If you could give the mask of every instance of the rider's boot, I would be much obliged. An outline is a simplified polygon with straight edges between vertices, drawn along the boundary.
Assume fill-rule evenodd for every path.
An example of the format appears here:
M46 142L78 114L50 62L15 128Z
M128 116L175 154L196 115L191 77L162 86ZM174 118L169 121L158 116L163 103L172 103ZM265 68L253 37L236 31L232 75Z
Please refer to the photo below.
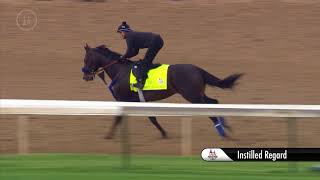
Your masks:
M142 62L139 68L140 68L138 72L139 72L137 76L137 83L133 86L137 87L137 88L142 90L144 86L146 80L148 76L147 75L149 68L148 64Z

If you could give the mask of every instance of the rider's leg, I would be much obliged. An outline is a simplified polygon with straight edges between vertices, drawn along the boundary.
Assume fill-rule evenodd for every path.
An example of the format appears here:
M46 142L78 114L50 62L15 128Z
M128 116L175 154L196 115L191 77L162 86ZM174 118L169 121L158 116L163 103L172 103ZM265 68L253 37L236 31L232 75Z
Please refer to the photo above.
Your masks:
M154 59L157 54L163 46L164 43L161 37L159 36L153 40L152 43L151 47L149 47L147 51L143 60L144 62L150 66L151 66Z
M137 79L138 82L136 86L141 89L143 88L145 81L147 78L147 73L150 68L151 68L152 64L153 61L155 57L160 50L163 46L163 41L159 35L159 38L156 38L153 42L152 46L149 48L148 49L143 60L141 66L140 64L140 68Z

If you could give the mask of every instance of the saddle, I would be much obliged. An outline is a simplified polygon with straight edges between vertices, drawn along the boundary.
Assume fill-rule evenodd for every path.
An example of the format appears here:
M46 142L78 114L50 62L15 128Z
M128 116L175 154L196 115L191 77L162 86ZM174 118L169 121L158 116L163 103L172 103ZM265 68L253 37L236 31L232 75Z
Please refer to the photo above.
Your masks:
M131 70L132 68L132 72L135 77L139 77L140 74L144 72L141 72L145 70L148 71L152 69L154 69L162 65L160 64L151 64L150 67L142 67L146 65L143 62L143 60L142 62L141 60L136 62L132 65ZM147 69L144 69L145 68Z
M150 65L150 67L147 67L147 71L139 62L133 65L130 72L129 85L130 83L130 90L133 91L137 92L138 88L142 90L166 90L167 88L167 77L169 65L167 64L158 64ZM143 88L142 89L136 86L138 82L138 78L141 78L141 74L143 74L139 71L144 71L143 75L145 79Z

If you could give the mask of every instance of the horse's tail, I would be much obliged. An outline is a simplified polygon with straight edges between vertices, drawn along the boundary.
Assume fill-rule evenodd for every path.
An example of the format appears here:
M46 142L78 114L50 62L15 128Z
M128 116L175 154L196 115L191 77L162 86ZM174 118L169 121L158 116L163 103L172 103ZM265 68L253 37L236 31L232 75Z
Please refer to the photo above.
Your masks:
M210 84L209 85L218 87L224 89L229 88L233 88L236 84L237 86L237 80L244 74L239 73L233 74L223 79L220 79L211 74L206 71L202 69L201 70L206 84Z

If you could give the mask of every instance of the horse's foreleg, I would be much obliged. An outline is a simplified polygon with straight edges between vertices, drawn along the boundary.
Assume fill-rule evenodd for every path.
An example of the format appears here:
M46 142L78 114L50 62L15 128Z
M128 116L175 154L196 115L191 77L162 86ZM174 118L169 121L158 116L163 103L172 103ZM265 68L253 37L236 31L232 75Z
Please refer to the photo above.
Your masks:
M123 116L116 116L116 117L112 126L109 132L109 133L106 134L105 139L112 139L114 135L115 131L117 127L121 122L123 118Z
M157 127L157 129L161 132L162 138L167 138L167 133L166 132L161 126L156 119L156 117L148 117L150 121L151 121L153 125Z

